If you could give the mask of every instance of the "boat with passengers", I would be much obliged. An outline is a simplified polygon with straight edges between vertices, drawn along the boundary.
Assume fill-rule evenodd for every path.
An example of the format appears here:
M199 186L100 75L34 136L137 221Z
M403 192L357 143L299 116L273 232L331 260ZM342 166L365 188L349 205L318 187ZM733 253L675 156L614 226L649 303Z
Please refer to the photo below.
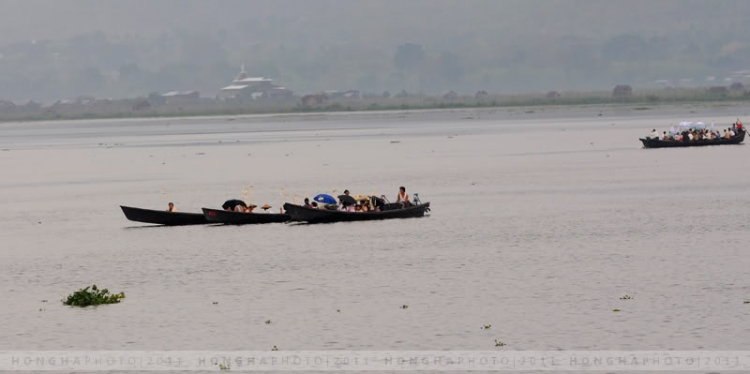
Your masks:
M639 140L643 143L644 148L660 148L683 147L738 144L743 142L746 134L746 130L739 119L729 127L725 129L718 128L713 124L709 126L702 122L681 122L678 126L670 128L669 132L664 131L661 135L654 129L650 135Z
M418 194L414 194L414 202L409 201L408 197L405 193L405 188L401 187L399 197L395 203L390 203L384 195L379 197L362 195L350 196L347 190L337 201L328 195L319 195L315 197L315 202L311 204L306 200L305 205L286 203L284 207L285 213L289 215L293 221L312 223L324 223L380 220L402 218L415 218L427 216L430 211L430 202L422 203Z

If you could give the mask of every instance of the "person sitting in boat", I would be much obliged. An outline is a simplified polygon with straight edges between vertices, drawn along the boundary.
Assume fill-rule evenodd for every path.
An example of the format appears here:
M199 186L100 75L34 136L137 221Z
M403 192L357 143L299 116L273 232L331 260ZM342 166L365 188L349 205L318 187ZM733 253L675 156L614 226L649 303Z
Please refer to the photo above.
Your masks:
M264 205L260 207L263 209L265 213L270 213L270 209L272 206L268 204L264 204Z
M304 207L307 208L313 208L313 207L310 203L309 198L305 198L304 201Z
M730 135L730 137L734 137L736 135L735 131L731 128L729 128L728 131Z
M725 129L723 133L723 134L722 138L727 139L729 139L730 138L729 133L726 129Z
M363 199L360 200L361 211L364 212L368 212L372 211L371 202L371 200L369 196L363 196Z
M165 211L170 212L176 212L178 211L174 204L171 202L169 202L168 205L168 209Z
M655 139L659 139L659 134L654 128L651 133L651 138Z
M311 207L317 209L319 209L319 207L316 201L315 203L313 200Z
M666 131L664 131L662 137L660 138L664 141L668 141L670 140L670 136L668 135Z
M401 202L404 206L404 207L408 207L411 206L411 202L409 201L409 197L404 186L399 187L399 193L397 198L397 202ZM658 139L658 135L657 133L657 137Z

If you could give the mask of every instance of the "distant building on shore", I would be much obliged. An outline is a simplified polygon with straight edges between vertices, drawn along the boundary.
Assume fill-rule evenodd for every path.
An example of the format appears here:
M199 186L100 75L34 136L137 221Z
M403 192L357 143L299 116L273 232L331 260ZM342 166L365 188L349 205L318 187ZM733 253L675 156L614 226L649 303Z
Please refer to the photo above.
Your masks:
M356 90L348 90L344 91L334 90L327 91L323 91L322 93L326 94L329 98L334 99L348 98L359 99L361 95L360 91Z
M233 81L231 85L225 87L220 90L219 97L225 99L291 99L293 96L293 91L289 90L284 87L273 84L273 80L269 78L259 77L251 77L247 74L243 63L240 73Z
M170 105L187 105L199 103L200 95L198 91L170 91L162 95L165 100L165 104Z

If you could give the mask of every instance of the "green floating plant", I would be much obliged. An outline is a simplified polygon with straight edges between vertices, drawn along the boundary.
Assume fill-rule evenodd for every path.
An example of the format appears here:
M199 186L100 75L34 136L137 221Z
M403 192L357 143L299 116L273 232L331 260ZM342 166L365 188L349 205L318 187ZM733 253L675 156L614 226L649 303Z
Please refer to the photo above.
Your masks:
M405 304L400 307L402 309L407 309L409 306Z
M632 299L632 297L626 294L625 296L624 294L624 296L619 299L621 300L628 300Z
M223 371L229 371L230 369L230 367L228 365L220 364L218 365L220 370Z
M501 347L507 345L501 341L498 341L496 338L495 340L495 347Z
M271 350L273 351L277 351L279 350L277 346L275 344Z
M95 285L81 289L68 296L67 299L62 301L64 305L81 307L101 305L102 304L113 304L120 303L121 300L125 298L124 292L116 294L110 294L108 289L98 289L96 285Z
M480 328L486 330L490 329L492 325L490 324L486 325L484 325Z

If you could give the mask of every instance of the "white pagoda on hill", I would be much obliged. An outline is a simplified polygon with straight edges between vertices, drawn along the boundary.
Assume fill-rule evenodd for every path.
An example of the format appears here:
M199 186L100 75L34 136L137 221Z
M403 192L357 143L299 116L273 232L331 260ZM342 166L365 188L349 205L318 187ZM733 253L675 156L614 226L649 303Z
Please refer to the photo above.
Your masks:
M283 87L273 84L273 80L269 78L259 77L249 77L246 71L244 64L242 64L240 74L233 80L232 84L221 89L219 96L226 99L235 99L239 98L254 99L268 98L272 99L283 98L293 98L293 92Z

